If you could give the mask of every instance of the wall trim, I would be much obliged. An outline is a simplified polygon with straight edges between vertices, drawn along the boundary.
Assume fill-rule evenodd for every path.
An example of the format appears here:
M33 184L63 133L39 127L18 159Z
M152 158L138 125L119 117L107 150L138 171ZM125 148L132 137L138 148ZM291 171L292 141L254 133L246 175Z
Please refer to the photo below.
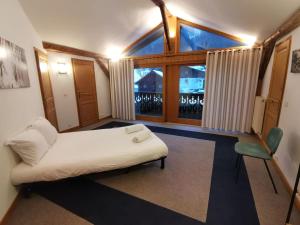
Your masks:
M276 155L275 157L273 156L271 161L276 171L279 176L280 179L283 183L290 196L291 197L293 190L294 187L290 184L286 176L283 172L278 163L276 159ZM298 191L295 198L295 202L294 204L298 210L299 212L300 210L300 194ZM261 144L265 147L266 151L270 151L269 150L264 140L257 134L256 134Z
M109 78L108 61L108 59L104 56L100 54L93 52L88 51L67 46L62 45L43 41L43 47L48 51L56 52L61 53L74 55L92 58L95 60L98 65L102 70L107 77Z
M1 221L0 219L0 225L4 225L8 224L8 222L11 217L13 212L21 198L22 197L21 192L22 191L19 191L16 196L12 203L5 214L4 215L2 219Z
M80 127L81 126L77 126L67 129L64 130L59 132L59 133L63 133L77 131Z
M278 173L281 180L284 184L284 185L286 188L290 196L292 195L293 189L294 187L289 184L291 183L289 183L287 178L284 174L279 165L276 159L274 157L272 160L272 164L273 164L275 168ZM295 203L294 203L297 209L300 211L300 195L298 191L295 198Z
M60 133L73 132L78 131L83 128L84 128L86 127L76 126L71 128L58 132ZM95 124L103 121L106 119L112 118L112 115L107 115L109 116L105 116L103 117L98 119L95 123ZM88 127L92 125L87 125L89 126L85 126Z

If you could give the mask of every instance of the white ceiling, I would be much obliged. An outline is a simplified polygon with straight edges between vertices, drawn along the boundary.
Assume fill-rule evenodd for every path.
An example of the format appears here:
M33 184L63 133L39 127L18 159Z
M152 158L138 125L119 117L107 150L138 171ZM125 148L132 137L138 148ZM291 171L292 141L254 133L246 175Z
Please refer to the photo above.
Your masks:
M107 50L113 46L120 48L124 48L130 44L139 37L161 22L160 10L149 0L19 0L25 11L43 40L72 47L101 53L105 54ZM168 8L172 13L185 19L211 27L235 35L243 34L256 36L260 42L269 35L297 9L300 5L300 0L165 0Z

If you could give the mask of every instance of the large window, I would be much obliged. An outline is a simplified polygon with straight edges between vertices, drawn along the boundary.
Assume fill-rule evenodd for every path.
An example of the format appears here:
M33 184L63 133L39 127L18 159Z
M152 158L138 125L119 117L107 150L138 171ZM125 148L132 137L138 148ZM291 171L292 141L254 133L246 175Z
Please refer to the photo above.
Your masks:
M244 44L238 41L230 39L220 35L210 32L203 30L190 26L182 24L180 27L180 51L183 52L202 50L212 49L217 48L227 48L232 47L243 46Z
M162 68L135 68L134 71L134 81L135 103L135 111L137 115L141 114L151 116L161 116L163 111L163 72Z
M205 79L206 65L196 65L194 66L180 66L179 83L179 112L178 117L180 118L193 119L197 119L201 120L202 118L203 101L205 89Z
M164 32L163 28L161 28L149 35L145 38L132 47L128 53L126 54L129 56L141 56L148 55L163 54L164 50Z

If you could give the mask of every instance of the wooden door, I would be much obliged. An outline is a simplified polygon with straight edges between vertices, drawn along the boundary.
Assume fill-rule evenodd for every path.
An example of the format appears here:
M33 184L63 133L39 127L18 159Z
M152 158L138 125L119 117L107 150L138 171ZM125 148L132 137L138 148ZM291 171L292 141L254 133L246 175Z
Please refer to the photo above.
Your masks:
M273 66L272 70L272 74L269 91L268 98L266 102L266 107L263 126L263 139L266 140L267 135L271 128L278 126L278 124L281 108L283 95L284 91L287 72L289 59L291 38L289 38L284 41L276 45L275 49Z
M52 88L49 71L48 70L48 58L46 54L41 51L37 49L35 49L35 53L37 65L38 74L39 78L40 86L42 97L45 115L45 116L49 121L52 125L58 129L57 117Z
M98 109L97 98L95 78L94 65L93 61L82 60L76 59L72 59L73 71L74 76L75 88L77 100L78 112L80 125L81 127L89 125L95 123L99 121Z
M165 75L166 71L165 66L155 65L156 66L142 67L135 68L134 74L135 91L134 89L135 95L135 104L136 120L145 120L155 122L165 122L166 98L166 87L165 89L166 77Z
M201 68L205 68L204 64L184 64L180 65L176 65L168 66L167 69L168 72L167 77L168 82L167 85L167 96L168 100L167 105L167 121L170 122L184 124L196 125L200 126L202 119L202 108L201 101L204 96L204 80L203 83L203 87L199 85L199 81L206 78L204 78L206 72L198 70Z

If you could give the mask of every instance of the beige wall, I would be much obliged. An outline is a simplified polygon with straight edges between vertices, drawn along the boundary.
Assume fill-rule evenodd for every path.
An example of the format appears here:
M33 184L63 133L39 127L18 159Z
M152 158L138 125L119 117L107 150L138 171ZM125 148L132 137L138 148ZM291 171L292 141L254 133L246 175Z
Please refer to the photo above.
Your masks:
M55 100L58 122L60 132L61 131L74 127L78 126L79 124L75 91L71 58L84 59L94 61L97 95L99 115L99 119L112 115L111 114L110 92L109 85L109 80L97 64L94 59L90 58L58 53L48 52L49 67L50 69L52 86ZM68 66L68 75L59 75L57 71L57 66L56 66L58 62L65 62Z
M0 221L16 196L17 192L10 182L10 174L11 168L15 165L16 160L10 150L3 146L3 141L8 137L22 130L31 121L38 117L44 115L40 91L39 86L33 47L42 48L42 43L28 19L25 15L17 0L1 0L0 13L0 36L16 44L25 49L29 75L30 77L30 88L14 89L0 89Z
M283 172L287 178L291 186L293 186L300 161L300 73L296 74L291 72L292 51L296 49L300 49L300 27L299 27L288 35L280 40L279 42L292 35L292 40L288 71L285 90L283 100L282 108L279 123L279 127L283 129L284 133L283 139L275 156L275 160L277 160L278 164ZM268 94L273 62L273 56L272 56L265 76L263 84L262 95L266 97Z

